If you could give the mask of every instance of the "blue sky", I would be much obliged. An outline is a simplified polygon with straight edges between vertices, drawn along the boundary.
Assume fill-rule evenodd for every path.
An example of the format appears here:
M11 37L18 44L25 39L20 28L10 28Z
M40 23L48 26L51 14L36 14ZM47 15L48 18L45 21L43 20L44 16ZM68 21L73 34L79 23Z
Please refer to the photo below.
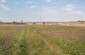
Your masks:
M40 17L41 17L41 21L58 21L56 22L63 21L72 21L81 20L85 20L85 0L0 0L0 20L3 21L22 21L20 20L27 21L40 21Z

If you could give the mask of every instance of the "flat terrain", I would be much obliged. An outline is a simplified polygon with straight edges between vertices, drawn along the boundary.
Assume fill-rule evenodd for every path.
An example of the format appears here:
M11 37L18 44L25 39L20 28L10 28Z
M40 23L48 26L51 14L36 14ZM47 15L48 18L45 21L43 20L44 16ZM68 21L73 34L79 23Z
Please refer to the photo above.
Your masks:
M52 25L28 25L30 26L26 25L7 25L3 26L5 25L0 25L0 55L85 55L85 27L75 26L68 26Z
M85 27L85 23L77 22L63 22L65 23L61 23L60 25L69 26L76 26Z

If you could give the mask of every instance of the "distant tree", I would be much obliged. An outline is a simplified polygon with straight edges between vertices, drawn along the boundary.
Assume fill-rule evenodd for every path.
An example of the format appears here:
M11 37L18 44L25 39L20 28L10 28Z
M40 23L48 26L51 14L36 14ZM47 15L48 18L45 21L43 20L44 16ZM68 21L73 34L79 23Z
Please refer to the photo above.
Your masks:
M45 22L43 22L43 25L45 25Z
M81 23L85 23L85 21L80 21L80 20L77 22Z
M11 23L15 24L18 22L14 21Z
M33 26L34 25L37 23L33 22Z
M4 22L0 21L0 25L1 24Z

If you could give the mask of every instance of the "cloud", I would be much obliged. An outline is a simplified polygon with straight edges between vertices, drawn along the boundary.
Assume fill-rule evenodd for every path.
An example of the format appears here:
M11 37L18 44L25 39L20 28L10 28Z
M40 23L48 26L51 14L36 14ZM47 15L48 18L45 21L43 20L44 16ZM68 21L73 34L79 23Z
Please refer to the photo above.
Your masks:
M10 10L10 8L3 4L1 4L0 7L1 8L5 10Z
M6 2L6 0L0 0L0 3L2 3Z
M58 4L53 4L54 5L56 6L56 7L52 6L54 7L50 6L51 4L49 4L50 3L54 2L54 0L43 0L41 1L42 0L38 1L40 2L32 0L31 2L31 0L27 2L26 1L20 2L18 1L20 4L19 4L21 8L21 5L23 9L21 9L17 8L16 11L13 11L13 16L16 16L14 17L17 21L17 18L15 17L17 17L24 20L26 19L23 19L28 17L29 18L34 18L29 20L34 20L32 19L36 20L40 20L37 18L41 18L39 17L41 16L43 20L48 20L53 21L51 20L55 21L59 21L58 20L62 21L66 20L64 21L70 20L74 20L85 19L85 13L82 9L81 11L78 6L74 6L77 4L68 4L68 3L64 5L63 3L63 7L58 7L55 5L58 5ZM5 4L6 2L6 0L2 0L4 1L0 0L0 2L2 2L0 5L0 11L1 9L6 10L10 10L10 8ZM23 7L24 6L27 8L26 11ZM21 4L22 4L26 4L22 6ZM47 3L49 3L47 5L46 3ZM12 6L14 6L13 3ZM3 16L5 16L4 13ZM61 6L60 4L59 6ZM40 3L41 2L43 3ZM26 20L27 21L27 19Z
M81 19L81 20L85 18L85 13L82 9L81 11L78 6L74 6L73 4L66 4L68 5L64 5L64 7L59 8L61 9L53 8L43 8L41 13L40 11L40 14L43 18L44 16L44 19L52 20L56 21L55 20L57 21L59 19L61 21L68 21L77 20ZM62 10L63 10L63 11L62 12Z
M34 5L30 6L30 8L37 8L35 7L37 6Z
M85 14L85 12L80 10L79 10L74 11L78 14Z
M23 3L34 3L36 2L32 2L27 1L25 2Z
M63 13L62 17L65 19L73 20L84 19L85 17L85 12L84 11L79 9L81 7L76 6L72 4L66 4L68 5L64 5L64 7L60 8L64 11L61 13Z
M61 8L66 11L71 11L77 8L72 4L67 4L63 7Z
M79 7L75 6L72 4L69 4L65 5L63 8L62 6L62 11L63 9L66 13L73 14L84 14L84 11L79 10Z
M37 4L39 2L35 1L26 1L22 3L26 4Z
M43 8L42 11L44 14L53 14L57 12L57 10L56 9L48 8Z
M48 3L50 3L54 0L47 0Z
M11 9L5 5L6 1L7 0L0 0L0 8L3 10L7 10L7 11Z

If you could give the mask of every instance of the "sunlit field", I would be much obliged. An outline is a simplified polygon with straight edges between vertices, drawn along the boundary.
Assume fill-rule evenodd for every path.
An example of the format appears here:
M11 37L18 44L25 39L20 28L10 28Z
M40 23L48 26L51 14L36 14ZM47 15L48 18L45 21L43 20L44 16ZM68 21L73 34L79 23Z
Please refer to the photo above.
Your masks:
M2 25L1 27L0 25L0 55L85 55L85 27L71 26L67 26L51 25L20 25L22 26L16 25L5 25L7 26Z

